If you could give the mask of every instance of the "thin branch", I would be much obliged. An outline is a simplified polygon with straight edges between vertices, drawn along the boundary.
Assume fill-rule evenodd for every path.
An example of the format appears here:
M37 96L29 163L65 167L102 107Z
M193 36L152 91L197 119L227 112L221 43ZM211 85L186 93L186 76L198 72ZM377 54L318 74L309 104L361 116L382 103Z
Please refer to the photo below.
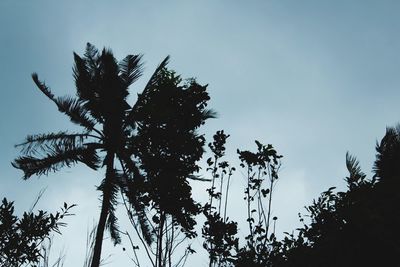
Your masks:
M121 192L123 203L127 211L128 217L132 224L134 229L142 244L145 249L147 255L152 264L153 267L155 267L156 266L151 257L150 252L153 254L154 254L150 247L148 247L146 242L144 241L139 232L138 227L134 220L133 216L127 205L125 198ZM149 253L149 249L150 251Z
M46 187L42 189L41 189L38 194L38 195L35 200L30 209L29 212L33 212L33 210L36 206L39 201L47 189L47 187Z

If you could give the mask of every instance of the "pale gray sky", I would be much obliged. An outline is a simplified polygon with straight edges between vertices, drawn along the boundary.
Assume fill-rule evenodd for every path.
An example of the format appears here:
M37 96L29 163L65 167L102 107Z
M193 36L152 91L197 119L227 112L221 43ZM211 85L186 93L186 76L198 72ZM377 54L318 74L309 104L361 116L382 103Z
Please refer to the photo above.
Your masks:
M20 173L9 164L19 151L12 146L29 134L61 130L73 127L34 86L29 75L35 71L48 83L57 95L74 94L74 85L72 77L73 51L82 53L87 41L99 47L110 47L119 60L128 54L143 53L147 70L141 80L131 88L133 93L140 91L152 71L166 55L171 55L171 67L186 77L197 77L201 83L208 83L212 107L220 114L219 118L208 122L203 130L208 138L217 130L222 129L231 134L227 153L232 160L236 155L236 149L254 149L254 139L273 144L283 156L283 166L274 201L274 214L279 217L277 232L290 231L298 225L297 213L322 191L331 186L344 187L345 165L345 152L349 151L358 157L365 172L369 173L373 163L375 142L383 136L385 128L400 121L400 53L400 36L400 1L295 1L222 1L49 1L20 1L2 0L0 4L0 75L1 87L0 196L15 200L18 211L27 210L42 187L48 187L39 207L53 212L65 201L79 205L75 210L76 216L68 218L62 237L56 237L55 254L64 246L66 253L66 266L81 266L83 262L87 227L98 219L99 195L94 189L102 177L81 165L47 177L22 182ZM241 218L243 177L239 173L234 179L231 212L233 218ZM120 247L113 248L106 240L105 255L112 253L110 266L123 266L129 260ZM200 238L194 241L199 255L193 256L190 266L207 266L207 259L201 247ZM196 197L203 198L205 185L195 184L194 189Z

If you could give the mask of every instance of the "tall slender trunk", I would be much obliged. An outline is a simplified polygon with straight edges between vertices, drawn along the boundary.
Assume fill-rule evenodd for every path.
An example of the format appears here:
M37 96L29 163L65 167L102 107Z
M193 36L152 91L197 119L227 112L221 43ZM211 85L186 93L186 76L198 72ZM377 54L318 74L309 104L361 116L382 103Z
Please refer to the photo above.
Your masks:
M103 237L107 219L110 206L110 196L111 198L109 187L111 177L114 170L114 153L108 153L106 157L106 174L104 186L103 191L103 195L101 211L99 221L96 232L96 236L95 245L93 251L93 256L91 264L91 267L98 267L100 266Z
M270 183L269 201L268 206L267 223L266 231L266 235L268 236L270 225L271 208L272 201L272 197L273 183L274 179L272 176Z
M160 221L159 236L159 241L158 239L159 244L157 254L158 259L159 267L162 267L163 266L162 255L162 250L163 252L162 245L163 234L165 218L165 213L161 211Z
M223 190L223 185L224 175L225 174L221 173L220 182L220 189L219 194L220 192L219 204L218 213L221 214L221 209Z
M252 224L251 202L251 194L250 189L251 175L250 168L248 165L247 170L247 186L246 191L247 209L248 219L247 219L249 226L249 232L250 238L248 241L251 246L252 247L253 247L254 239Z
M226 221L226 217L227 205L228 201L229 189L231 174L231 173L230 171L228 178L226 190L225 202L224 211L224 215L223 220L224 218L224 224Z

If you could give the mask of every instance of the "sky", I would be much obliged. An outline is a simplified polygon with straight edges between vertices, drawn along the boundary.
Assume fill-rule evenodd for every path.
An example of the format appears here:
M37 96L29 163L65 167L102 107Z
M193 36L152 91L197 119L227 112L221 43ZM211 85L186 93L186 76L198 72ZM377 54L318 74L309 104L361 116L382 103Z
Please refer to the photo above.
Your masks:
M209 84L208 89L211 99L209 106L218 112L218 118L207 122L201 131L210 139L215 131L222 129L231 135L228 140L227 158L235 162L237 148L255 150L254 140L273 145L283 157L283 164L273 200L273 214L278 217L277 232L291 231L299 225L297 214L323 191L332 186L345 190L345 155L348 151L359 158L363 171L370 175L375 155L375 143L383 137L386 126L393 126L400 122L400 36L399 1L340 0L336 1L319 0L291 1L287 0L241 1L216 0L193 1L49 1L20 1L2 0L0 4L0 72L1 89L0 110L0 197L15 201L17 212L28 210L41 189L47 188L37 208L55 212L64 202L79 204L74 210L75 216L69 217L62 236L55 236L52 253L56 255L62 250L66 255L65 266L83 266L87 230L97 221L99 215L100 195L95 186L102 180L101 175L79 165L48 176L23 181L21 172L13 168L10 163L20 152L13 146L24 140L25 135L71 129L76 129L34 85L30 77L31 72L37 72L57 95L74 95L74 84L72 75L73 51L82 54L87 41L97 46L111 48L118 60L129 54L144 54L145 72L141 79L131 87L132 96L140 92L152 72L165 56L171 55L170 67L186 78L195 77L201 84ZM232 181L232 201L228 211L232 218L242 218L244 176L239 171ZM128 252L122 252L122 246L113 247L106 239L103 255L110 255L108 266L129 266ZM190 258L192 266L207 266L207 256L202 250L200 237L192 241L198 253ZM195 199L205 199L207 185L195 183L193 188ZM131 230L122 218L121 227ZM243 235L245 224L239 223ZM121 206L120 217L125 216Z

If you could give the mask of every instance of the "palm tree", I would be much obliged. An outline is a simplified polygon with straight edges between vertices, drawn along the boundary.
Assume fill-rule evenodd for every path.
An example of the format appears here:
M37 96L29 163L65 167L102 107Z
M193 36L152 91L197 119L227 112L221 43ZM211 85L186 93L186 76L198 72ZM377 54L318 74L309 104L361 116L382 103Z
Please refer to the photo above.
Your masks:
M395 127L387 127L385 136L382 139L380 143L377 143L376 148L377 153L376 160L374 164L374 168L375 178L381 182L388 184L393 189L399 189L394 185L399 185L400 181L400 124Z
M120 189L125 193L129 191L127 184L144 179L128 151L126 144L131 137L135 127L133 115L134 108L127 103L128 87L142 75L141 55L128 55L121 62L117 62L110 50L104 49L100 52L92 45L88 43L83 58L74 53L75 66L73 66L77 97L55 97L47 85L39 79L36 73L32 73L32 78L39 89L52 101L57 105L59 111L67 115L73 123L83 127L83 132L73 133L65 131L55 133L32 135L28 136L25 141L17 146L22 147L23 156L19 157L11 164L15 167L24 171L23 179L27 179L34 175L46 175L63 167L68 167L80 161L95 170L101 167L105 167L105 176L98 188L102 193L102 203L100 216L97 229L93 256L92 267L99 267L104 230L107 226L114 244L120 243L120 238L118 230L117 219L114 213L117 202L117 195ZM160 71L165 68L168 61L168 56L159 66L144 89L144 92L148 91L157 81ZM127 176L118 171L115 164L117 160L135 174L129 182ZM140 205L134 206L140 210Z

